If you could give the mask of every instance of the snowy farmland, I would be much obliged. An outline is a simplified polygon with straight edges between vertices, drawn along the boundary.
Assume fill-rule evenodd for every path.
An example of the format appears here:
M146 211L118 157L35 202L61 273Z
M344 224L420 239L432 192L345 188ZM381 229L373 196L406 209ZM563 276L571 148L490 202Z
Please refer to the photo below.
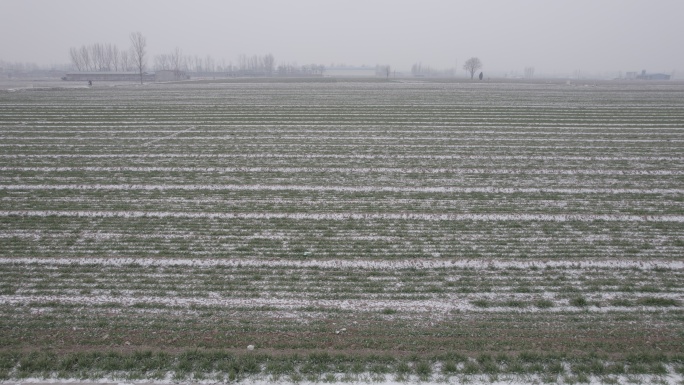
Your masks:
M18 90L0 94L0 381L31 377L154 380L230 381L248 378L295 381L462 380L465 375L494 382L513 374L554 382L654 378L660 382L682 377L684 363L684 84L605 83L590 87L557 84L389 82L254 82Z

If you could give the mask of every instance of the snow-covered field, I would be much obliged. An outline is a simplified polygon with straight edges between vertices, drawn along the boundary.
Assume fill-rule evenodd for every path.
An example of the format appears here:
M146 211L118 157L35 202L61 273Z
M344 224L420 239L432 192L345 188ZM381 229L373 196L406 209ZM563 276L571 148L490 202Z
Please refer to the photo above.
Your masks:
M87 354L114 354L121 363L142 352L177 355L156 371L130 363L128 380L159 380L161 371L178 373L173 380L231 377L216 357L210 364L181 366L188 352L229 352L245 362L234 378L282 375L288 381L351 381L361 373L406 381L456 381L464 375L476 382L555 381L681 382L684 355L684 84L609 84L582 88L562 84L430 83L283 83L156 85L79 88L26 88L0 93L0 331L0 381L27 378L109 378L115 371Z

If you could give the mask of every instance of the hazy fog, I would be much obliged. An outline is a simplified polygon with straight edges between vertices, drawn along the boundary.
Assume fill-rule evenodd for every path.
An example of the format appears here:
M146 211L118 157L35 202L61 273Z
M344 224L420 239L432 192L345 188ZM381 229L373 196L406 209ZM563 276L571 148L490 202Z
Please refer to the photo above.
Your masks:
M477 1L433 0L410 1L400 0L333 1L319 0L260 0L242 1L196 0L125 0L111 1L89 0L0 0L0 60L34 62L40 64L69 63L68 48L95 43L113 43L122 48L129 48L129 32L140 31L147 37L151 65L153 55L168 52L179 46L185 54L204 56L210 55L218 62L235 62L239 54L273 54L277 62L362 65L388 64L399 70L408 70L416 61L437 68L461 67L467 58L477 55L484 64L484 71L521 71L526 66L535 66L537 73L621 71L671 72L675 69L684 69L684 0L499 0Z

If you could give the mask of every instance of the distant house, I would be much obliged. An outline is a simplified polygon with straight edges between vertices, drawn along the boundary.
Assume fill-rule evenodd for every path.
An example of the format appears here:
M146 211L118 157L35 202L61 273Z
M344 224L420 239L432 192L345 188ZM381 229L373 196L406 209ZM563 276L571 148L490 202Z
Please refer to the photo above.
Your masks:
M641 74L636 76L636 79L645 80L670 80L671 76L672 75L663 74L659 73L653 74L647 74L645 70L642 70Z
M74 73L68 73L61 79L68 81L140 81L140 73L136 72L76 72ZM154 82L156 79L154 73L150 73L144 72L142 81Z

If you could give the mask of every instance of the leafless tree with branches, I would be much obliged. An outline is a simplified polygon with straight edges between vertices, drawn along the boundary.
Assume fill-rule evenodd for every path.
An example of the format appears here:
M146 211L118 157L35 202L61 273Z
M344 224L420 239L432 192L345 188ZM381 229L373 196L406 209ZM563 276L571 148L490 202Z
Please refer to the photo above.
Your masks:
M272 76L275 68L275 59L273 55L269 53L269 54L265 55L262 60L266 74L269 76Z
M130 70L131 66L131 58L128 51L125 50L120 52L119 56L120 62L120 67L122 71L126 72Z
M478 70L482 68L482 63L479 58L475 57L472 57L466 61L463 67L463 69L467 71L470 75L471 79L473 79L474 75Z
M130 34L132 60L135 67L138 70L141 84L143 83L143 72L145 68L146 64L146 39L141 32L135 32Z
M71 47L70 50L70 58L73 65L75 66L78 71L83 71L84 67L84 65L81 57L80 52L76 47Z
M530 79L533 77L534 73L534 67L530 66L524 68L524 75L526 79Z
M170 69L169 56L166 54L159 54L154 56L154 69L158 71L163 70L168 70Z

